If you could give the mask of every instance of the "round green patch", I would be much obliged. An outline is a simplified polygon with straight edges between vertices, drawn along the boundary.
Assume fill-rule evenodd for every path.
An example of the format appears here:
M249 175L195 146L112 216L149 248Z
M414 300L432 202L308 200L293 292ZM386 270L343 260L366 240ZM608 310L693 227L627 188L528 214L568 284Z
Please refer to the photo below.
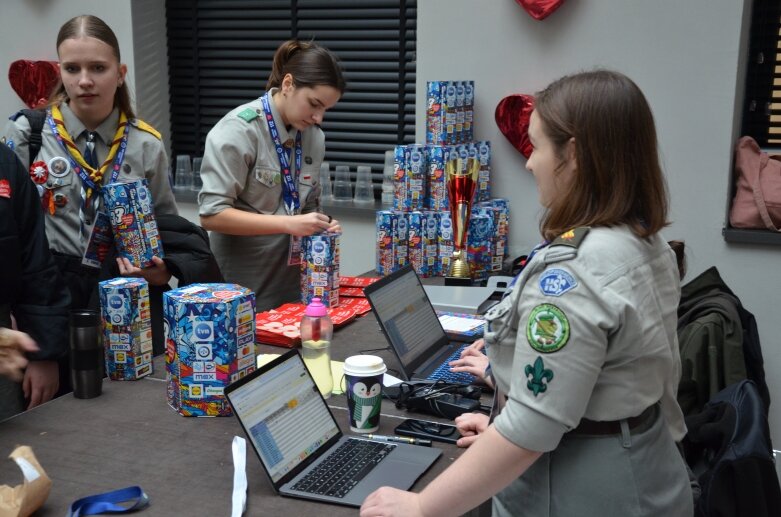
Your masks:
M567 318L563 311L554 305L545 303L538 305L533 309L529 317L526 328L527 339L532 348L542 353L550 353L558 351L565 346L569 338L570 332L570 326Z

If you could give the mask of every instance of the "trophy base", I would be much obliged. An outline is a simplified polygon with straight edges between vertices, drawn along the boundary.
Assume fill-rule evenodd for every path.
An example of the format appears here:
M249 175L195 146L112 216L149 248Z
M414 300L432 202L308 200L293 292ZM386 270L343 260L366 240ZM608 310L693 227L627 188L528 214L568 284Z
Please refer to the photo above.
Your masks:
M444 286L473 286L473 282L471 278L467 277L462 277L446 276L444 282Z

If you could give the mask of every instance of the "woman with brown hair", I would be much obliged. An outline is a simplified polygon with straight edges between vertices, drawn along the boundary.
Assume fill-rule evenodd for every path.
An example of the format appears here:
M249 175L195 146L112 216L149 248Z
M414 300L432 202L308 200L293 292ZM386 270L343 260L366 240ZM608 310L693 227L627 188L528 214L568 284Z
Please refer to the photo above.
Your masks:
M345 88L340 62L330 51L314 43L289 40L280 45L274 55L272 72L263 95L258 99L235 108L221 119L208 134L201 168L202 188L199 194L201 225L211 231L212 248L226 280L252 289L256 294L256 310L263 311L300 298L300 280L297 248L300 237L327 230L339 231L338 222L320 212L320 194L319 171L325 152L324 134L320 127L325 113L338 102Z
M155 214L176 214L177 210L168 176L168 160L160 134L153 128L135 116L126 80L127 66L121 62L118 41L111 28L101 19L91 15L73 17L61 27L56 42L60 72L60 81L51 95L41 136L42 144L37 156L30 156L31 123L21 112L13 117L5 132L6 142L30 169L31 178L37 184L45 215L46 231L50 246L71 292L73 309L86 308L96 288L100 265L92 237L110 223L102 202L101 187L112 182L130 182L143 178L147 179L153 197ZM171 277L162 259L154 257L154 266L143 270L134 267L125 259L119 259L121 273L143 276L153 285L165 285Z
M510 294L486 314L485 342L502 409L492 422L475 417L459 424L462 434L476 436L470 447L454 464L417 495L384 487L366 498L361 516L460 515L493 495L493 515L602 516L692 516L692 496L685 464L675 444L686 432L676 397L680 366L676 329L680 285L675 255L659 233L667 224L667 191L659 163L654 119L644 95L629 78L611 71L593 71L560 78L537 95L529 129L533 152L526 164L536 179L540 202L546 208L540 226L543 239L513 283Z

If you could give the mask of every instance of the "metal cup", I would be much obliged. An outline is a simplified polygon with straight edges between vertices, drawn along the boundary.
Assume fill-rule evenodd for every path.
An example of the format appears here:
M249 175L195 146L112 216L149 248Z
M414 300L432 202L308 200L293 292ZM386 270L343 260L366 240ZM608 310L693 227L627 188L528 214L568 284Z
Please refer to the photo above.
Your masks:
M75 310L70 312L70 357L73 394L76 398L85 399L93 398L101 395L104 372L104 353L102 341L101 320L98 311L90 310Z

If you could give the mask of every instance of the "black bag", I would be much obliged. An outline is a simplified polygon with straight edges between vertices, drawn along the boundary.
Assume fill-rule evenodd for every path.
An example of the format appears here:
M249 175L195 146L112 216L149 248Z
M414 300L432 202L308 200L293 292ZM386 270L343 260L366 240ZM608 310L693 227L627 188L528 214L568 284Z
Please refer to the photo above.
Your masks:
M38 109L24 109L19 112L25 116L30 124L31 130L28 141L29 157L29 161L28 166L31 166L38 154L42 145L42 132L46 116L46 111Z
M781 515L781 490L775 468L768 424L764 403L754 382L745 380L726 387L709 401L701 413L685 418L689 433L682 439L686 459L701 485L701 493L695 507L695 515L699 517L730 517L734 516L771 517Z

